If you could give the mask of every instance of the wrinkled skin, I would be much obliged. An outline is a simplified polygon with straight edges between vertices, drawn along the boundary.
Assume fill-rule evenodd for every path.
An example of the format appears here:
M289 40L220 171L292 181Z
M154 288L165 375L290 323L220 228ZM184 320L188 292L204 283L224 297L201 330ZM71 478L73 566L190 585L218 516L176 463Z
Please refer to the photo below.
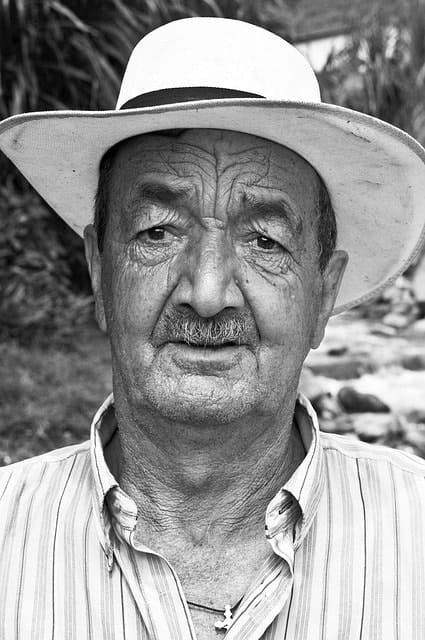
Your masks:
M127 404L129 415L157 414L171 420L201 424L225 424L258 416L277 417L284 406L293 405L301 367L310 348L319 346L336 295L346 260L344 252L335 252L324 274L319 271L316 219L317 176L310 165L293 152L275 143L241 133L190 129L177 138L149 135L130 139L120 148L114 166L110 187L109 215L103 256L98 255L94 230L90 226L85 233L99 324L109 333L112 347L114 390L117 401ZM242 314L247 319L240 346L207 348L176 343L163 326L163 315L170 309L189 310L206 319L221 313Z

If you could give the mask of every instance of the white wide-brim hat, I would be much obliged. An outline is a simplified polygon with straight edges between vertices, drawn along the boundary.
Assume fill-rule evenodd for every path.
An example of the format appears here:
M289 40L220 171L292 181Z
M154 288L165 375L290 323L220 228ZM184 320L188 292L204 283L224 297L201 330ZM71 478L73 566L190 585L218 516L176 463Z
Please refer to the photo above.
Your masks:
M425 234L425 150L406 133L377 119L352 110L321 103L318 83L308 62L292 45L266 30L244 22L217 18L187 18L170 23L155 30L141 40L132 53L124 76L116 110L98 111L56 111L29 113L11 117L0 123L0 147L53 209L81 236L87 224L93 221L94 199L97 188L99 163L105 152L118 142L136 135L167 129L207 128L237 131L265 138L294 150L314 167L326 184L336 214L338 233L337 247L348 252L349 260L334 312L339 312L372 298L404 271L422 248Z

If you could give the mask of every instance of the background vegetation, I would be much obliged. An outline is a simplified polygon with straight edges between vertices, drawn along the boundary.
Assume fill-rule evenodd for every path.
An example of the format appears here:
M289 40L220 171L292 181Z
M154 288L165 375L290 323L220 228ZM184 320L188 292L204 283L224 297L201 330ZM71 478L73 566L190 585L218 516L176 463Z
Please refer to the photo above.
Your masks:
M354 27L353 32L344 49L336 54L331 54L319 76L323 96L326 101L359 110L382 119L407 131L422 143L425 143L425 0L399 0L397 12L392 4L390 12L384 3L371 2L369 12Z

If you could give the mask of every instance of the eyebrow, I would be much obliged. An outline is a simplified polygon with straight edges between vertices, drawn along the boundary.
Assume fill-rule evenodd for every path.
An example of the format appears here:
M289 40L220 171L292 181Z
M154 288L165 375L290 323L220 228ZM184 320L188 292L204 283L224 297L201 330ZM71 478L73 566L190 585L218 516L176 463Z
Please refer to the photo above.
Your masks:
M239 210L235 217L238 223L248 218L274 220L287 223L294 234L299 235L303 233L303 221L301 216L295 211L286 198L280 195L260 195L244 190L239 200ZM193 189L189 186L164 184L160 182L150 181L143 182L136 186L133 196L130 202L130 209L137 207L141 201L148 200L170 206L177 206L184 201L190 200L193 196Z
M303 230L303 219L293 208L286 198L282 196L260 196L254 193L246 191L242 193L240 200L240 210L237 216L238 221L246 217L273 220L288 223L293 232L297 235L302 234Z
M139 204L142 200L149 200L170 206L171 205L176 205L183 201L188 199L191 197L192 191L190 187L162 184L164 183L150 182L144 182L136 186L136 187L130 202L130 207L133 208Z

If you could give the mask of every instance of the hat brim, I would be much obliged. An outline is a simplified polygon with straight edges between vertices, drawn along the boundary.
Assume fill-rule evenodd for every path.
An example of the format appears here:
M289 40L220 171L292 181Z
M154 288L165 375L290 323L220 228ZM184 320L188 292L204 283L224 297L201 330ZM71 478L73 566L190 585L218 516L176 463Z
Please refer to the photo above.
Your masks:
M306 159L322 177L329 191L336 214L338 231L337 247L349 253L349 261L333 313L338 313L374 297L404 271L422 248L425 238L425 151L416 141L400 130L372 117L344 108L326 104L288 102L246 98L212 100L117 111L55 111L24 114L12 117L0 123L0 147L52 208L81 236L86 225L93 221L94 198L97 188L99 162L106 151L118 142L136 135L165 129L200 128L231 130L258 136L288 147Z

